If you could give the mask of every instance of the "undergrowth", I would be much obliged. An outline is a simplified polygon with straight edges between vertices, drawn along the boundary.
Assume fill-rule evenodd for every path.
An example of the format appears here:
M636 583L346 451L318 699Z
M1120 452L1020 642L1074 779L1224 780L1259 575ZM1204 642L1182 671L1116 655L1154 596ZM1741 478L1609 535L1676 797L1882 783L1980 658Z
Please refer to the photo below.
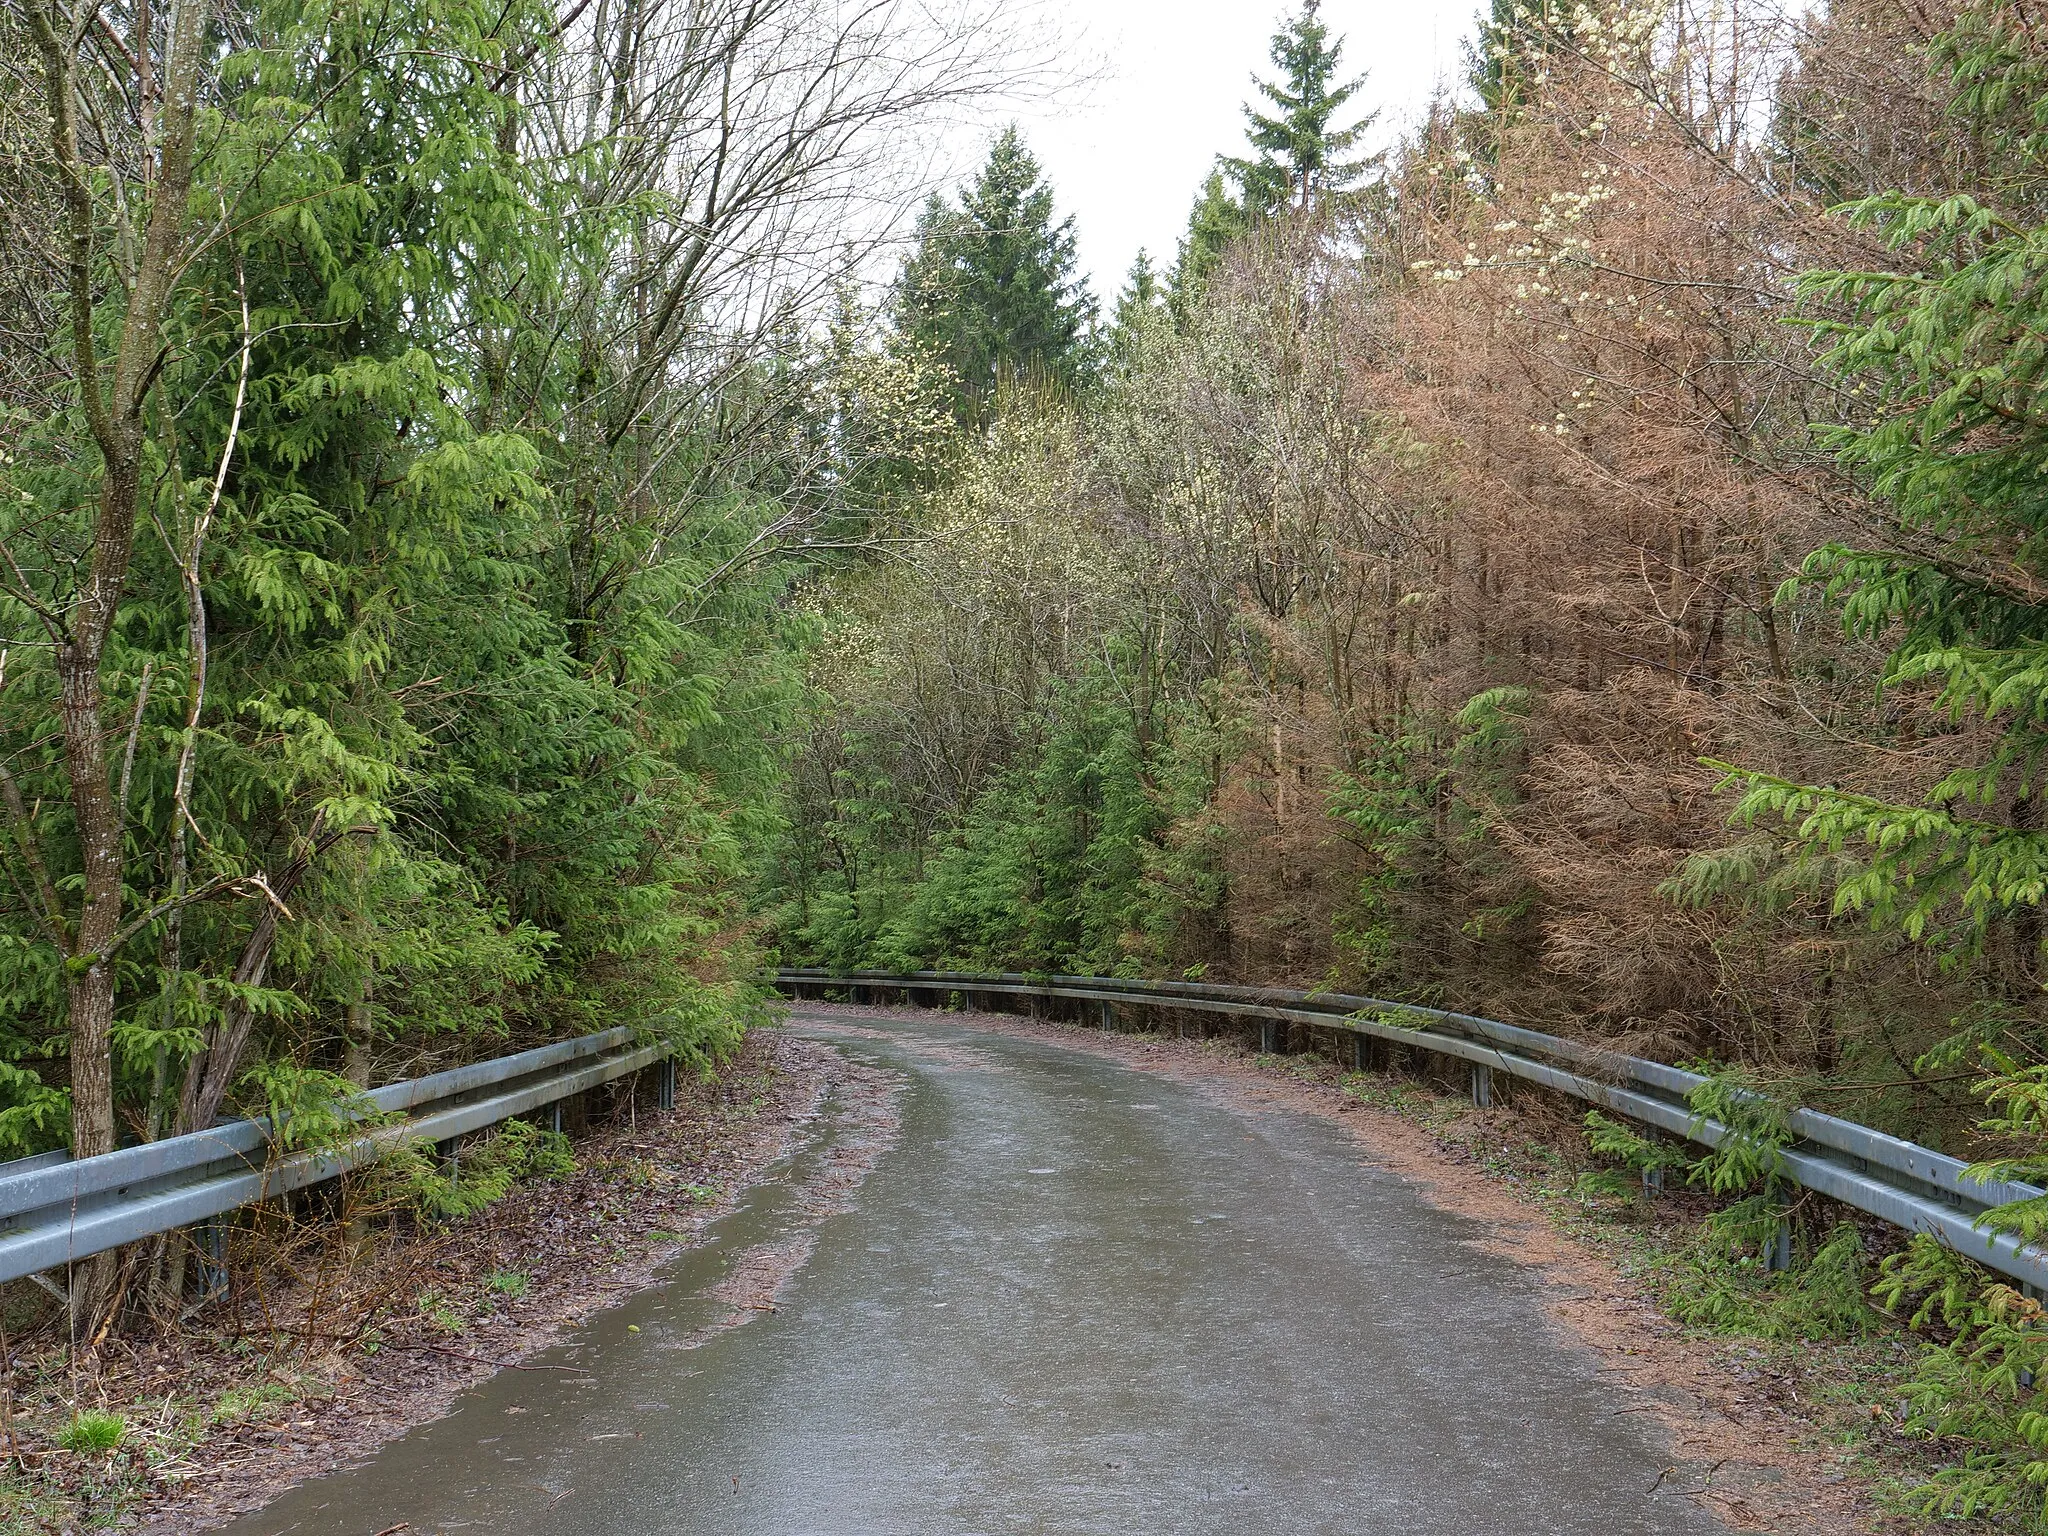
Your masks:
M1778 1342L1853 1340L1875 1334L1885 1323L1867 1296L1868 1272L1863 1238L1853 1223L1841 1222L1824 1235L1806 1259L1783 1271L1771 1271L1753 1255L1731 1252L1712 1231L1693 1249L1679 1256L1662 1275L1657 1286L1659 1300L1669 1313L1686 1324Z
M1919 1490L1924 1508L1943 1515L1993 1515L2028 1531L2048 1531L2048 1414L2043 1414L2039 1379L2048 1373L2048 1334L2040 1302L1989 1276L1982 1268L1925 1235L1915 1235L1905 1251L1886 1261L1876 1289L1891 1309L1907 1314L1909 1326L1942 1337L1923 1351L1903 1388L1909 1427L1918 1435L1952 1449L1956 1457Z
M1594 1111L1583 1118L1590 1151L1624 1170L1682 1173L1687 1183L1724 1200L1681 1246L1655 1255L1644 1268L1662 1306L1678 1320L1707 1331L1785 1345L1851 1342L1889 1332L1910 1341L1900 1364L1871 1384L1896 1409L1871 1408L1939 1464L1907 1481L1904 1504L1940 1520L1986 1518L2000 1528L2048 1535L2048 1318L2040 1302L1928 1234L1915 1234L1873 1268L1862 1233L1848 1220L1809 1231L1810 1197L1802 1196L1784 1175L1782 1149L1791 1138L1788 1107L1755 1081L1712 1071L1691 1098L1695 1116L1727 1128L1717 1148L1701 1157L1651 1138ZM1972 1166L1972 1177L2040 1182L2048 1167L2037 1149L2048 1142L2048 1072L1986 1054L1988 1076L1976 1086L1995 1117L1979 1122L1980 1133L2013 1146L2016 1154ZM2048 1197L2001 1206L1979 1224L2033 1241L2048 1232ZM1625 1177L1612 1167L1594 1188L1617 1201L1629 1192Z
M567 1178L578 1170L567 1136L512 1119L491 1135L464 1147L455 1158L441 1159L433 1142L416 1139L395 1144L375 1165L376 1190L383 1199L429 1221L449 1221L476 1214L496 1202L521 1181L534 1178Z

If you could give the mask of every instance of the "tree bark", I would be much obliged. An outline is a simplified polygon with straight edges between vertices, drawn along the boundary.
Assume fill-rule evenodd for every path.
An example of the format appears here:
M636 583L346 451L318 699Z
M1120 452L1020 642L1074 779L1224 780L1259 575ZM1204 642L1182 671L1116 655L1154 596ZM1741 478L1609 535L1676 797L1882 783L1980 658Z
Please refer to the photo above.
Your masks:
M69 1037L73 1155L81 1158L110 1152L118 1143L111 1053L116 997L115 947L125 896L123 809L110 772L104 716L106 654L126 585L141 497L144 406L166 355L162 328L177 279L187 229L197 105L212 0L174 0L163 45L162 96L152 101L151 81L141 82L149 211L137 260L112 286L127 299L109 376L103 381L96 339L97 236L101 216L93 187L98 171L80 156L80 41L70 17L55 3L32 4L26 13L44 72L53 164L63 194L70 336L80 404L101 461L101 481L86 572L60 617L45 611L60 688L65 773L79 851L81 894L77 918L62 927ZM76 1315L95 1319L109 1303L116 1261L108 1254L85 1264L71 1287ZM146 17L137 13L138 58L150 56Z

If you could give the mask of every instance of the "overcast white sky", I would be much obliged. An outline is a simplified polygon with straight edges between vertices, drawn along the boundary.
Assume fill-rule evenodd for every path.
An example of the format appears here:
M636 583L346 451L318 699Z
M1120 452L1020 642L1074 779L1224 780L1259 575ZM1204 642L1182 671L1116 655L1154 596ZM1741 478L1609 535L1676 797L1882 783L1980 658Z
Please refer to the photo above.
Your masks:
M1045 168L1063 212L1077 215L1080 257L1100 301L1109 304L1141 245L1163 266L1171 261L1193 197L1216 155L1244 151L1242 105L1253 92L1250 75L1274 76L1266 48L1282 12L1292 14L1298 0L1050 0L1046 8L1080 64L1095 63L1098 78L1054 102L1021 106L1013 114ZM1369 75L1356 103L1382 111L1375 138L1383 141L1423 109L1440 79L1453 81L1462 69L1462 45L1484 0L1324 0L1323 19L1344 41L1344 69Z

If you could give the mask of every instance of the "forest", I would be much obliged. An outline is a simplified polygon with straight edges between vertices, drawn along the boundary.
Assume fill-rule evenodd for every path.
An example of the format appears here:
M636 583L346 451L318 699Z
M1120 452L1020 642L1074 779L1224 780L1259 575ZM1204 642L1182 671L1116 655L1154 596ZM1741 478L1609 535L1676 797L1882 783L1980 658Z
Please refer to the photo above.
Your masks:
M312 1126L355 1088L622 1022L637 1025L701 1065L733 1043L762 998L744 902L749 853L776 823L781 740L807 696L802 662L818 626L795 592L830 550L868 542L867 466L898 415L889 360L860 348L853 285L905 199L889 142L1018 67L988 14L771 0L705 6L265 5L23 5L0 14L0 799L7 838L0 898L0 1158L68 1144L81 1157L255 1109Z
M1360 56L1309 0L1280 18L1237 146L1191 194L1184 236L1100 298L1080 275L1073 224L1019 129L998 130L968 181L934 189L900 148L1049 66L1001 3L609 0L5 0L0 40L0 1156L102 1152L252 1112L312 1121L360 1087L623 1022L709 1064L765 1013L772 966L997 969L1286 983L1454 1007L1685 1064L2035 1177L2048 1167L2048 815L2048 21L2030 0L1499 1L1475 20L1465 73L1412 131L1380 132Z
M2041 554L2048 37L2028 7L1845 0L1818 11L1500 3L1478 26L1466 87L1384 155L1365 154L1361 86L1312 5L1282 26L1249 116L1250 158L1219 160L1169 266L1141 260L1105 315L1074 284L1071 248L1022 145L1001 139L976 182L928 208L893 295L887 347L946 376L954 425L930 485L898 482L902 551L811 583L823 628L757 900L777 951L801 963L1197 977L1327 987L1504 1017L1669 1061L1714 1061L1896 1132L1969 1140L1989 1069L2023 1121L2041 1083L2044 710Z

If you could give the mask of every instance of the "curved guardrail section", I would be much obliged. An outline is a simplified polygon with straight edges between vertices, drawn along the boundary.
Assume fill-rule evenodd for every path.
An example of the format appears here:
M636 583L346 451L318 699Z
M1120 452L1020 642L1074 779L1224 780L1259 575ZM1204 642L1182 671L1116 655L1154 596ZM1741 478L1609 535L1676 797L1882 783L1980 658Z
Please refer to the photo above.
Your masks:
M937 972L838 972L802 968L779 971L777 983L794 997L808 990L899 990L906 993L1007 996L1218 1013L1268 1021L1286 1021L1399 1043L1467 1062L1473 1069L1475 1098L1487 1099L1493 1072L1530 1081L1711 1149L1728 1137L1728 1127L1692 1111L1686 1096L1706 1081L1698 1074L1481 1017L1357 995L1119 978ZM1793 1139L1782 1151L1784 1171L1797 1183L1906 1230L1932 1234L1968 1257L2030 1287L2048 1290L2048 1251L1979 1224L1987 1211L2044 1193L2025 1183L1972 1179L1963 1161L1836 1116L1799 1108L1788 1117Z
M638 1043L633 1029L620 1028L389 1085L364 1095L378 1111L407 1117L329 1152L278 1152L264 1121L238 1121L77 1161L60 1151L0 1165L0 1283L36 1275L84 1258L324 1181L372 1161L395 1139L446 1140L546 1106L668 1058L666 1045ZM664 1100L672 1094L672 1081L664 1078Z

